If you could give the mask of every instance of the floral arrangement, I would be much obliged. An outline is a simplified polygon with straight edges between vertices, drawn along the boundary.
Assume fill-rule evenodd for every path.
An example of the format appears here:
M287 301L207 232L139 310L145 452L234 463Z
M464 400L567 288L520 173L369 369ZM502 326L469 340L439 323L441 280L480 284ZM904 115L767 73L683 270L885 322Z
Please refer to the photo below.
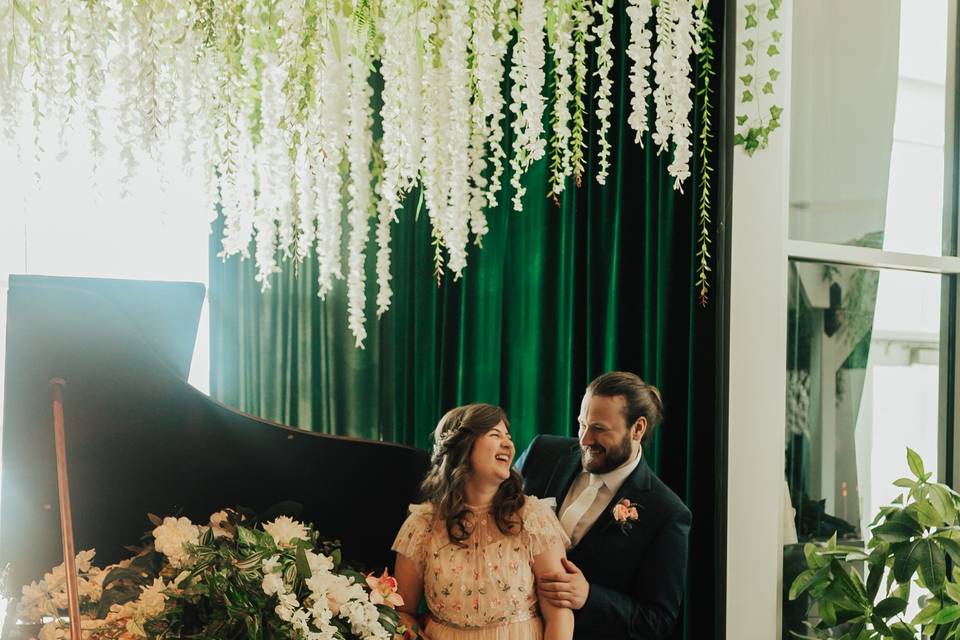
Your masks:
M82 637L92 640L134 640L138 638L210 637L286 638L301 640L365 639L386 640L403 631L393 607L403 604L395 579L386 574L363 576L342 564L338 545L320 539L313 528L283 515L259 527L250 516L232 510L213 513L207 525L196 525L186 518L149 516L156 527L147 536L148 542L135 557L102 569L93 566L94 550L81 551L77 556ZM42 624L38 640L57 640L69 637L65 572L62 563L39 580L23 587L17 613L22 622Z
M378 316L390 308L390 231L405 200L415 190L425 206L433 229L435 270L463 274L469 242L480 244L487 229L485 209L496 204L505 162L510 159L513 209L523 210L522 173L548 153L545 120L551 124L550 185L555 197L570 178L579 185L585 168L587 75L596 75L600 184L607 180L611 153L614 0L89 0L82 2L0 0L0 126L13 141L21 121L32 120L35 132L28 146L39 177L43 122L84 128L95 166L111 146L104 126L116 124L117 147L130 178L144 157L159 158L165 142L175 135L182 140L184 162L207 178L211 214L220 206L225 219L222 256L249 256L252 241L258 280L265 289L284 259L301 260L315 252L319 263L319 294L324 297L339 278L347 280L349 324L359 347L365 341L365 255L375 227ZM701 52L708 0L629 0L630 123L640 143L654 114L653 138L659 152L673 152L669 170L677 190L690 178L693 73L691 57ZM107 95L120 106L116 114L104 110ZM548 105L547 88L553 86L553 103ZM504 140L506 128L512 134L508 150Z

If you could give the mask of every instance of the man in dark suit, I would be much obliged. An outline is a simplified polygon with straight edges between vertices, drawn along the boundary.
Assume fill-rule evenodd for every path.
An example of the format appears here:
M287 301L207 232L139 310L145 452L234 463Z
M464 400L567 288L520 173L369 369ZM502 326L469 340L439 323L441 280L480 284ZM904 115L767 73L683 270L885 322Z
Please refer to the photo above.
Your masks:
M580 406L578 439L546 435L537 436L516 462L525 479L525 492L543 498L556 497L559 520L573 542L564 561L565 572L544 577L538 586L542 595L556 605L574 609L576 640L609 638L647 640L667 638L679 616L685 578L691 513L679 498L650 470L643 458L642 446L661 420L663 410L659 391L630 372L609 372L590 382Z

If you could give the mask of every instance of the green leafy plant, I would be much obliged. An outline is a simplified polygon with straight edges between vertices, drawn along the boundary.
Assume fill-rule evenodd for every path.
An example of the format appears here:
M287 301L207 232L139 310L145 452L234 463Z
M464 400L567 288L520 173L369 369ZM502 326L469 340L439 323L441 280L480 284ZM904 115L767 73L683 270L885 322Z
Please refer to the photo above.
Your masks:
M753 2L743 5L745 39L740 44L743 50L743 66L746 72L738 78L740 94L740 111L736 116L736 129L734 144L742 146L748 155L768 146L771 133L779 128L783 107L771 103L774 98L775 84L781 72L773 66L773 59L781 54L779 49L784 34L777 29L782 0L770 0L770 3L760 4Z
M810 635L792 634L797 638L812 639L835 638L842 640L916 640L922 636L934 640L949 640L960 636L960 495L948 486L931 481L932 472L926 471L921 456L908 448L907 463L913 477L900 478L893 483L906 491L889 505L882 508L870 526L872 537L866 549L838 544L835 535L827 543L805 544L806 570L799 574L790 587L789 597L793 600L806 593L817 610L819 621L811 625ZM905 616L912 596L917 598L922 610L912 617Z

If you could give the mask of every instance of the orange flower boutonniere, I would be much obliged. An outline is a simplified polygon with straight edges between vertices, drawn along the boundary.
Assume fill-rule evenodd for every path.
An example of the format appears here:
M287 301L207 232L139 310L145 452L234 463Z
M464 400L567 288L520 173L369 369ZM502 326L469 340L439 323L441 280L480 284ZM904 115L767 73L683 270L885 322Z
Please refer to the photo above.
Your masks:
M625 498L617 503L613 508L612 513L614 519L620 527L621 531L626 535L632 527L637 521L639 516L638 511L638 505Z

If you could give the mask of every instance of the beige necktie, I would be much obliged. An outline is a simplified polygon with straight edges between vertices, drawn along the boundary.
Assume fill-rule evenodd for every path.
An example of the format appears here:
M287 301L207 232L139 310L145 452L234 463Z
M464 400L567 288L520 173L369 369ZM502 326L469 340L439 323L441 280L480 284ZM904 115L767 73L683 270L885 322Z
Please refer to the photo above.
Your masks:
M563 513L560 519L560 523L563 528L572 539L573 531L578 523L594 502L603 483L602 479L598 475L589 474L589 483Z

